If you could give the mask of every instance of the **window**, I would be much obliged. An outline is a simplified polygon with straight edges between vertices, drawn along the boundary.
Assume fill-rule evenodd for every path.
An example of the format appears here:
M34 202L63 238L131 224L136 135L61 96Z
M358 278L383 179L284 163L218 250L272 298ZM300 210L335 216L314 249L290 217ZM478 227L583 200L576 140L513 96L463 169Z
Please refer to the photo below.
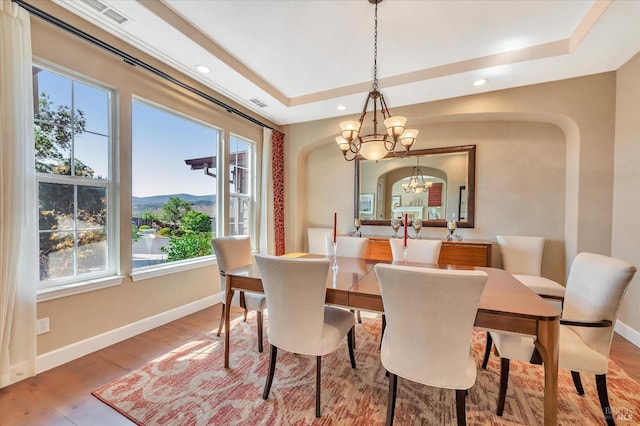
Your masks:
M132 268L136 270L211 255L211 238L216 235L217 217L217 178L220 131L196 120L143 101L134 101L132 107L132 236L133 240L132 257Z
M35 166L38 189L39 241L39 264L40 288L48 288L64 284L86 281L115 274L116 242L112 163L113 142L112 127L112 92L95 84L37 66L33 66L35 147Z
M230 178L230 235L252 235L253 228L254 196L254 180L255 145L248 141L232 136L230 139L230 156L229 160Z

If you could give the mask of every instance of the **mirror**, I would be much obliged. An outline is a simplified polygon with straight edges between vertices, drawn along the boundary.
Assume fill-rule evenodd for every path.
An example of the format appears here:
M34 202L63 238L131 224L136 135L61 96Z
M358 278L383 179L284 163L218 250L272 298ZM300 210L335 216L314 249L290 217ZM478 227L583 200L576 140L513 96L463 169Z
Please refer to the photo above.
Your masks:
M390 226L390 220L394 217L403 217L405 213L412 219L421 219L424 227L446 227L446 222L455 217L458 222L458 227L469 228L474 227L475 171L475 145L467 145L411 151L406 157L398 157L391 153L379 161L370 161L358 156L355 162L355 189L354 205L355 217L359 217L364 225L381 225ZM422 186L422 176L426 185ZM417 168L421 173L416 174ZM418 177L412 181L412 177Z

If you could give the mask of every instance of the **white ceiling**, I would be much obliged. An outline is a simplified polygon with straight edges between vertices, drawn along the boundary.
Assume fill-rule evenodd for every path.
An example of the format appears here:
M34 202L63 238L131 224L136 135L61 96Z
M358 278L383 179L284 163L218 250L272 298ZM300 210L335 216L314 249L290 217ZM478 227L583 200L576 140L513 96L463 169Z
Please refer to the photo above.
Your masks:
M374 6L365 0L55 0L58 4L225 95L277 124L287 124L361 112L373 79L373 48ZM640 0L593 1L589 0L384 0L378 7L378 80L390 110L399 106L615 70L640 50ZM128 19L122 24L117 24L107 16L112 10ZM203 75L195 70L197 64L207 65L212 71ZM490 81L480 88L471 85L479 77ZM101 3L108 8L100 12L88 5ZM250 99L257 99L268 106L259 108ZM345 105L347 110L339 111L338 105Z

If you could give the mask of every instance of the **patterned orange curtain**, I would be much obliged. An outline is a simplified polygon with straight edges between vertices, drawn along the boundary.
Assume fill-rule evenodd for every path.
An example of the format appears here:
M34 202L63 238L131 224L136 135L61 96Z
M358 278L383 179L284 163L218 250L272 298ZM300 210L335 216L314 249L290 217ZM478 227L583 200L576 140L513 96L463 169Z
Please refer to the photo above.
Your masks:
M275 249L275 255L281 255L285 253L284 191L284 134L274 129L272 133L272 161L273 183L274 227Z

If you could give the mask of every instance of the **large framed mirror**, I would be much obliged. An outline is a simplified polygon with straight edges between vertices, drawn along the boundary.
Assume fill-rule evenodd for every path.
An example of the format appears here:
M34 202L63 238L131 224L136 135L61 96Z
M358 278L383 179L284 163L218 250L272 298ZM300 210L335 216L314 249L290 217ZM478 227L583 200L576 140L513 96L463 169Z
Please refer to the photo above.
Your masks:
M476 145L467 145L410 151L406 157L398 157L391 153L379 161L370 161L358 156L355 161L355 174L354 207L355 217L359 217L364 225L389 225L392 218L404 217L405 212L411 219L421 219L424 227L446 227L446 221L455 218L459 227L474 228L475 194L475 175Z

